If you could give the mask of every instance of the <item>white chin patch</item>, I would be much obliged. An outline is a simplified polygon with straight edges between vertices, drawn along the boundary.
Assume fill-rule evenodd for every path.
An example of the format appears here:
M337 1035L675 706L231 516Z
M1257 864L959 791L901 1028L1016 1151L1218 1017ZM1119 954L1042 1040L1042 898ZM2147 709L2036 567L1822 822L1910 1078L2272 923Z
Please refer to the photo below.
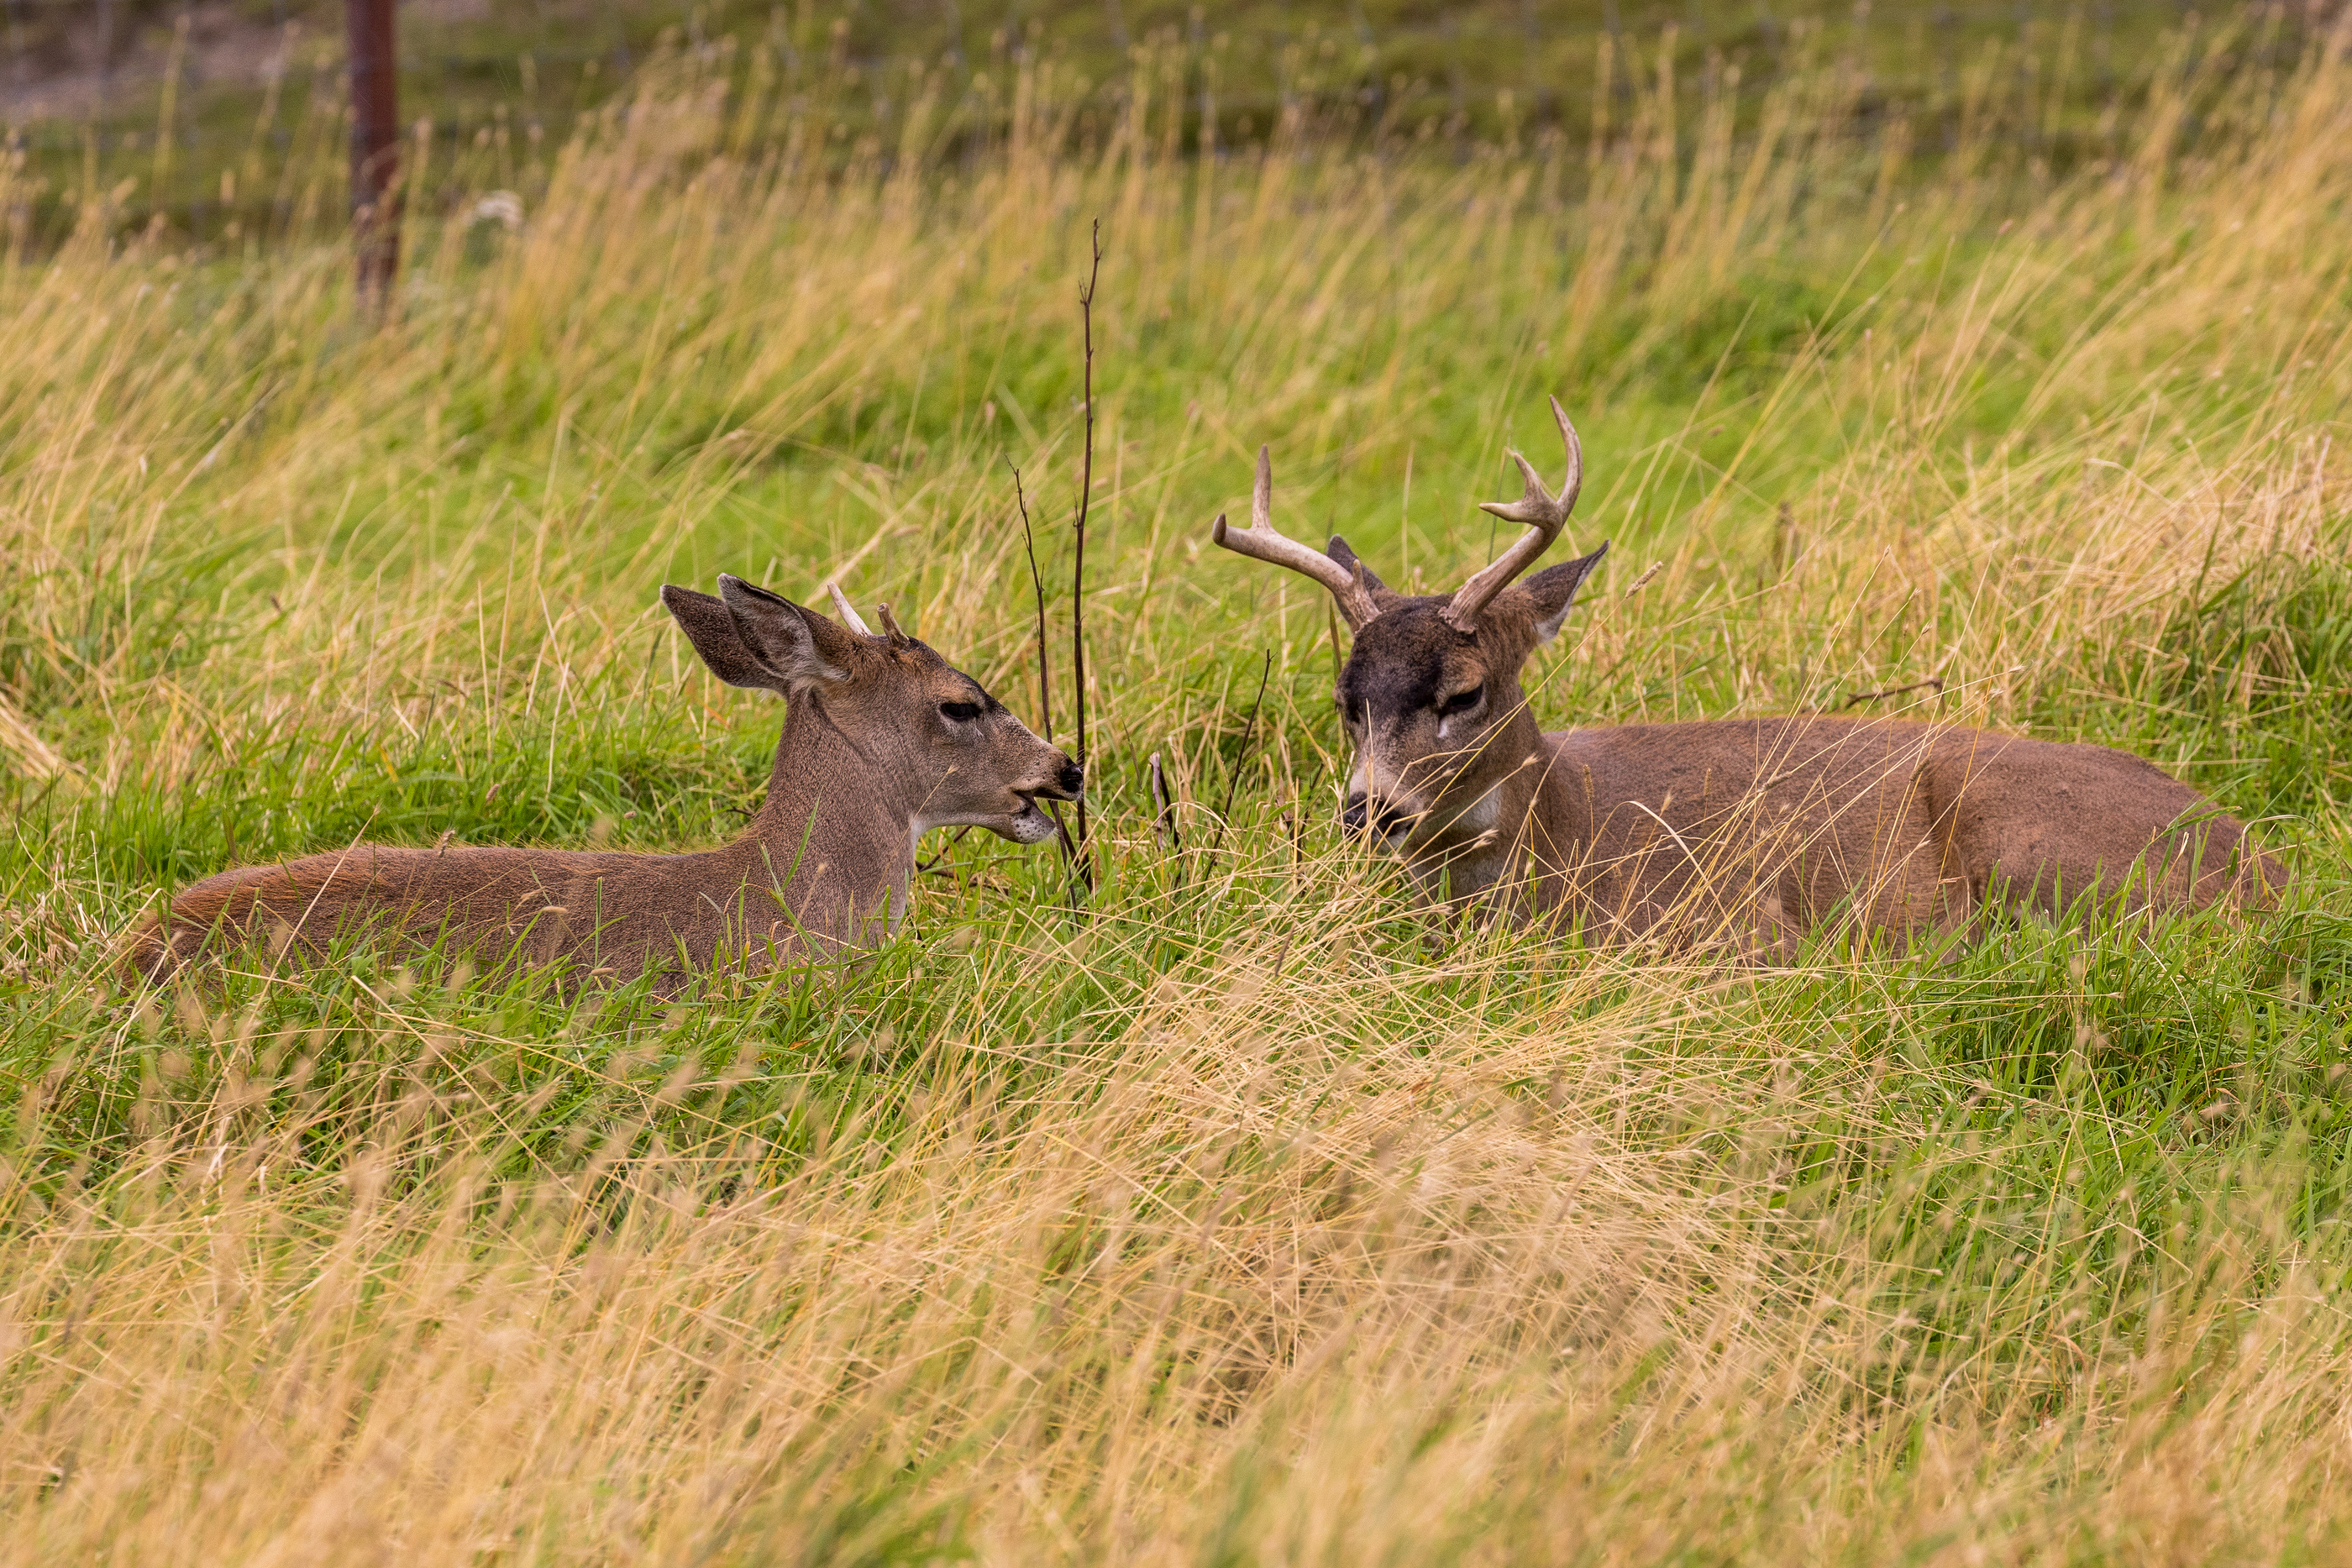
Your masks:
M992 829L1001 835L1016 842L1026 844L1038 842L1054 836L1055 830L1051 820L1033 802L1024 805L1022 810L1004 820L1001 825L992 824Z

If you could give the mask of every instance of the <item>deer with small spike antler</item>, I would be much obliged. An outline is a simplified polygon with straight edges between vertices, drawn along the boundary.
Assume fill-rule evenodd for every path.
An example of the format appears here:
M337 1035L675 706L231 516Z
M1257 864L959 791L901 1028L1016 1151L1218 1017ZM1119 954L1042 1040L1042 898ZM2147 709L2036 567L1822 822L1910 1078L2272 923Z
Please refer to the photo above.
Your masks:
M916 841L929 828L970 824L1031 844L1055 833L1037 800L1075 800L1083 783L1078 765L1029 730L972 679L902 630L882 606L883 633L874 634L833 587L840 623L734 577L721 576L719 597L666 586L661 599L709 669L727 685L772 690L786 699L785 718L764 803L742 838L699 854L654 855L490 847L408 848L365 845L278 864L230 869L189 889L132 936L130 968L157 981L202 951L260 936L292 963L317 960L338 936L376 928L419 946L538 964L569 959L575 972L623 980L652 969L674 978L729 953L748 963L852 948L889 929L905 909Z
M1337 535L1321 552L1284 537L1272 527L1270 456L1260 450L1249 528L1215 518L1211 536L1221 547L1307 576L1329 591L1355 639L1335 694L1355 754L1343 821L1402 859L1424 898L1572 921L1603 939L1740 933L1755 946L1788 950L1802 932L1834 920L1899 936L1957 926L2000 901L2062 914L2082 900L2138 907L2200 906L2224 895L2261 901L2285 880L2281 866L2253 847L2242 824L2145 760L2118 750L1900 719L1811 715L1541 732L1519 683L1528 656L1556 634L1609 546L1518 580L1562 534L1581 486L1582 454L1577 433L1554 398L1569 469L1557 494L1515 450L1527 486L1521 500L1482 507L1527 531L1451 596L1408 596L1389 590Z

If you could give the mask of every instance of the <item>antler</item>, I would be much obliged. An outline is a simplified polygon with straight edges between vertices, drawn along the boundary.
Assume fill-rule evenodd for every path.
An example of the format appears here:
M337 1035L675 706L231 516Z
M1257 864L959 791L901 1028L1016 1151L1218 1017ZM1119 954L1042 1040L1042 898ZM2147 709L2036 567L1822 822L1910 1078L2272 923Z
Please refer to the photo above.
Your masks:
M1230 529L1223 513L1215 518L1211 530L1213 542L1235 552L1299 572L1327 587L1352 632L1378 615L1380 610L1360 571L1352 573L1327 554L1279 535L1271 523L1271 472L1268 448L1261 446L1252 501L1252 522L1247 529Z
M1465 633L1475 632L1478 616L1500 591L1518 576L1556 541L1578 498L1582 476L1581 443L1556 396L1549 399L1568 454L1568 469L1559 495L1548 492L1533 465L1515 448L1507 453L1525 475L1526 491L1518 502L1483 502L1480 508L1503 519L1528 525L1528 531L1501 556L1468 580L1441 613L1449 624Z
M840 620L853 632L869 636L873 634L845 597L837 582L829 581L825 586Z

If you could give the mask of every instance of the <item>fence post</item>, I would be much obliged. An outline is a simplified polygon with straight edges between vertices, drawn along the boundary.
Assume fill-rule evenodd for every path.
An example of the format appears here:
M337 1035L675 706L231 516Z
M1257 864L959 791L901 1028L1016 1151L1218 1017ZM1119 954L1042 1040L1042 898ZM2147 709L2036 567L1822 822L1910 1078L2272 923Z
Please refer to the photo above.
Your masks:
M352 121L350 152L350 192L356 253L357 292L362 308L388 307L397 272L400 206L395 183L398 162L397 63L394 0L344 0Z

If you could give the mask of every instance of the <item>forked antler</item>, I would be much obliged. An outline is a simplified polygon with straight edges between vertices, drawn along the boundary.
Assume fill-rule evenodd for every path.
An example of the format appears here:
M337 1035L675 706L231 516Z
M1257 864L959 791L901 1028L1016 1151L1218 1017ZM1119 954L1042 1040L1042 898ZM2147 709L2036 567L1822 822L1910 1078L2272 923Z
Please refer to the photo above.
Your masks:
M1252 522L1247 529L1230 529L1222 512L1213 522L1212 534L1215 543L1238 553L1299 572L1327 587L1352 632L1381 612L1360 570L1353 573L1322 552L1276 533L1271 522L1271 476L1269 450L1261 446L1252 501Z
M1556 496L1547 490L1533 465L1516 449L1507 452L1525 476L1526 491L1518 502L1483 502L1480 508L1503 519L1528 525L1528 531L1499 558L1465 582L1441 614L1448 623L1465 633L1475 632L1479 615L1498 592L1553 545L1573 508L1580 489L1582 463L1580 439L1556 396L1549 400L1567 449L1568 467L1560 492Z

